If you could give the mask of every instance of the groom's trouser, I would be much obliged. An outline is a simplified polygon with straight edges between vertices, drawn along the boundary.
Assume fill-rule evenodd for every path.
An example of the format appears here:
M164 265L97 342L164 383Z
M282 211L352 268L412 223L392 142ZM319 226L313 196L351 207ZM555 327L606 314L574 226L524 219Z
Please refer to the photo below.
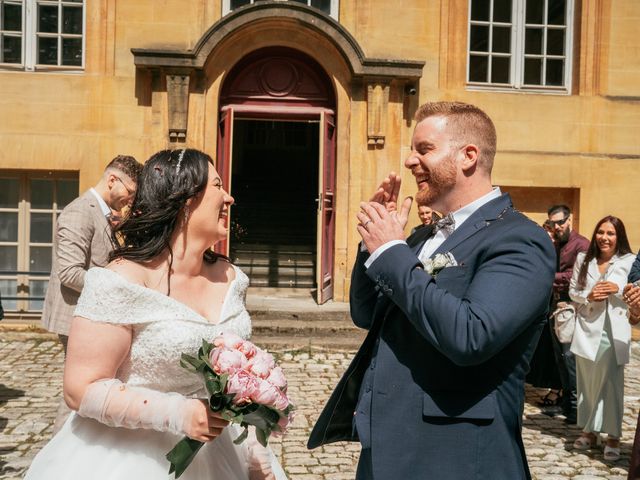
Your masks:
M361 451L360 457L357 468L355 480L373 480L373 473L371 452L371 448L363 448Z

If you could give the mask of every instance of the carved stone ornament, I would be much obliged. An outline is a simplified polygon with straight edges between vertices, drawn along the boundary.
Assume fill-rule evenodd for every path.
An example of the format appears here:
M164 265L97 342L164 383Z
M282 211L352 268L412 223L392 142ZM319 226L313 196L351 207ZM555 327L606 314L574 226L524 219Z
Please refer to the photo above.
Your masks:
M188 115L189 92L190 76L185 74L170 74L166 76L166 81L168 101L168 132L170 141L179 141L184 142L186 138Z
M387 118L389 98L389 83L377 82L368 84L367 89L367 141L368 145L377 146L383 146L385 142L385 138L387 127Z

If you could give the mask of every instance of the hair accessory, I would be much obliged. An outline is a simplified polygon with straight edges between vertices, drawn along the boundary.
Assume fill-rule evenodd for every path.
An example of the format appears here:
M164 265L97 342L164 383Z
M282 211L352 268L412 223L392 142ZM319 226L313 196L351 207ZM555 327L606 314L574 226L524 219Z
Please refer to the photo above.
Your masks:
M179 174L181 166L186 149L182 149L179 155L176 168L176 175Z

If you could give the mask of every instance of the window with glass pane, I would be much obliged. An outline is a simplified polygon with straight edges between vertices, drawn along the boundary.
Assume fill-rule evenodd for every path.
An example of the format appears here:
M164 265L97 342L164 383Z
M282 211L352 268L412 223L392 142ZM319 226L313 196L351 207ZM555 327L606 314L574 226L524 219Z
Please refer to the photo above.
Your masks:
M571 43L573 7L574 0L469 0L468 82L473 85L529 90L547 89L565 92L569 90Z
M469 82L508 84L511 76L512 26L513 7L512 0L472 0L470 7L469 52Z
M335 18L338 18L338 4L339 0L285 0L304 4L314 7ZM255 3L257 0L223 0L223 16L237 8L247 5Z
M23 23L23 1L0 0L0 63L13 64L22 65Z
M36 64L41 65L71 66L76 67L82 66L83 54L83 2L75 1L54 0L41 1L37 0L37 53Z
M64 67L73 69L82 68L84 63L84 0L0 0L0 65L7 67L14 65L29 70L39 68Z
M78 196L78 179L65 174L40 176L36 174L22 173L4 174L0 171L0 288L2 292L5 310L11 312L37 312L41 309L52 265L53 240L57 218L62 209Z
M14 310L17 304L15 298L17 294L17 280L14 272L18 269L18 251L20 200L20 180L14 177L0 175L0 289L3 300L3 306L6 311Z

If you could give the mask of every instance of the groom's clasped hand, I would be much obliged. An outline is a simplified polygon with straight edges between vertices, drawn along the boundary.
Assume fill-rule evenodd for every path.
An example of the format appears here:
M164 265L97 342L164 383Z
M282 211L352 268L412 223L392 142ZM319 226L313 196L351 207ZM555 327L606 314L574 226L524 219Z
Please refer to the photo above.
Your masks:
M401 177L392 171L383 181L369 201L360 203L361 210L357 215L358 223L357 228L366 248L371 253L389 241L405 239L404 232L413 200L412 197L406 197L398 209L398 199L401 182Z

